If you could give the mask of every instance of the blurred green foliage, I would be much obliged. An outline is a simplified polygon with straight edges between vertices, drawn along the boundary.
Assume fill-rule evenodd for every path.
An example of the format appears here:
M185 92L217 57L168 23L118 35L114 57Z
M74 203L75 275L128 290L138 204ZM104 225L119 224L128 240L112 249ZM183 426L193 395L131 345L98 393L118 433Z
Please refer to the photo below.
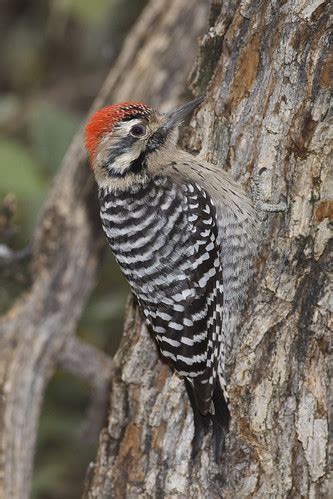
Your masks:
M0 28L0 202L9 193L15 194L17 206L14 217L14 229L2 243L19 250L28 244L37 216L66 150L87 112L114 60L128 30L145 4L145 0L36 0L9 0L1 5ZM36 499L72 499L80 496L87 464L95 458L96 447L82 437L80 430L89 401L89 387L66 373L57 373L47 389L40 426L32 497ZM124 310L128 289L124 279L114 261L111 252L107 252L96 288L82 316L78 330L80 336L111 354L116 351L121 335ZM4 312L24 290L30 279L5 282L0 286L0 312ZM29 272L24 267L21 272Z
M95 450L94 446L83 440L80 433L80 424L88 402L88 389L81 382L66 374L60 373L50 382L44 402L43 415L40 422L38 448L35 463L35 468L33 494L33 498L73 498L80 497L87 463L91 460Z
M41 194L43 187L43 183L42 178L38 169L38 165L29 151L18 142L13 140L0 140L0 159L2 176L1 187L2 193L13 192L21 199L26 200L40 199Z
M110 0L94 0L94 7L92 9L91 0L57 0L53 2L54 7L62 11L65 15L69 14L82 22L86 23L88 26L95 23L99 25L102 23L104 17L108 15L110 6Z
M80 121L77 116L58 108L51 103L43 102L40 105L35 107L31 113L29 118L28 131L29 141L34 154L39 163L43 166L48 173L54 174L60 163L70 143L72 138L79 127Z

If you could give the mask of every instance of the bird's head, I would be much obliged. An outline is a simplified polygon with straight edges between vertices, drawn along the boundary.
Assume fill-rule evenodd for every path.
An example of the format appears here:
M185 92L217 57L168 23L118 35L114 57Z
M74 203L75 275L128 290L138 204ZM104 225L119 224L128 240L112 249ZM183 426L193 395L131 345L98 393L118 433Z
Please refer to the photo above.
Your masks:
M90 162L98 184L102 187L117 188L125 188L132 184L148 181L150 177L159 173L159 167L164 165L173 160L178 137L178 127L182 120L204 100L200 97L169 113L160 113L139 102L125 102L100 109L89 119L85 129L85 145L90 157Z

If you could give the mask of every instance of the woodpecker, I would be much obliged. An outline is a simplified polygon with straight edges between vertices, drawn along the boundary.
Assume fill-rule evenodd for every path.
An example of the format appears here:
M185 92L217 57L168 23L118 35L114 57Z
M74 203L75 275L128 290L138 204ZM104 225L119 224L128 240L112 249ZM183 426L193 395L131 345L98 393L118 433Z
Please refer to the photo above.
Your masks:
M200 97L169 113L161 113L139 102L124 102L100 109L89 119L85 129L85 144L97 183L102 225L110 246L135 296L162 355L184 379L193 410L195 431L193 442L193 455L195 456L212 421L215 440L215 455L219 460L230 419L226 381L224 375L226 356L229 350L233 332L233 319L243 302L251 268L257 230L256 213L250 200L233 178L218 165L210 164L178 147L178 129L184 118L203 102Z

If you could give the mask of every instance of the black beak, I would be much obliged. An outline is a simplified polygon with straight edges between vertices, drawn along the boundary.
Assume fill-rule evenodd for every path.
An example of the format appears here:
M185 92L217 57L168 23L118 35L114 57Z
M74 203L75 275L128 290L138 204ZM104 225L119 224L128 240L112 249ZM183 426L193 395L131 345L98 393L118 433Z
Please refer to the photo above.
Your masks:
M165 129L168 131L178 124L188 115L202 103L205 98L201 96L191 101L169 113L166 114L167 121L163 127Z

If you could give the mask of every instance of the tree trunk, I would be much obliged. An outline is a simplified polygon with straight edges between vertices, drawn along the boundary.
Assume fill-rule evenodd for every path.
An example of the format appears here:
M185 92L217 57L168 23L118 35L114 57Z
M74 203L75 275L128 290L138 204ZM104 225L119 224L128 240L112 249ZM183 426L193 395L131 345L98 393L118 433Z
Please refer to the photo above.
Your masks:
M85 498L185 497L212 498L275 497L333 497L329 490L328 390L329 314L328 271L329 220L333 213L332 203L329 199L330 151L328 112L330 98L332 54L329 50L329 17L333 6L327 1L315 0L309 1L257 2L226 0L212 0L209 32L200 40L200 56L191 76L191 86L196 94L205 94L206 98L183 144L200 151L203 156L229 171L248 191L255 190L260 197L261 205L278 202L284 197L289 205L284 213L267 213L264 218L255 278L234 344L229 364L230 398L232 421L222 464L218 467L214 461L211 438L207 437L199 456L191 462L192 415L182 382L158 356L154 342L142 322L140 314L132 305L128 309L123 341L116 357L119 373L112 385L108 425L101 434L98 455L87 476Z
M74 339L74 334L82 309L95 281L96 272L104 243L98 218L94 182L85 161L81 132L72 145L57 176L33 236L33 286L2 319L0 326L0 499L23 499L29 496L34 451L40 410L46 384L58 366L65 366L75 374L90 377L95 386L103 392L110 376L113 364L104 354ZM185 85L184 80L195 58L197 37L205 29L208 7L205 0L156 0L148 5L126 42L121 54L94 104L93 109L102 106L107 102L133 98L142 100L159 107L164 103L172 107L178 102ZM90 360L83 363L89 370L82 369L82 358Z

